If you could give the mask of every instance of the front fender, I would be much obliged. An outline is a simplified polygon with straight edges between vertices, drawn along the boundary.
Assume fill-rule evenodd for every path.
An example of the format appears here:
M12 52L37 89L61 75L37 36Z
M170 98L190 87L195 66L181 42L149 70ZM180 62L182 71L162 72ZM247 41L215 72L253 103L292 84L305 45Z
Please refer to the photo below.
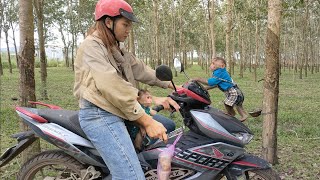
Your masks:
M261 158L253 155L248 154L244 154L242 157L238 158L230 164L228 165L227 170L230 173L234 175L238 176L242 175L245 171L257 169L267 169L271 168L271 166L268 162Z
M17 138L18 142L19 143L7 149L0 157L0 167L4 166L5 165L18 155L35 141L37 138L33 132L31 131L28 131L24 132L13 135L14 138Z

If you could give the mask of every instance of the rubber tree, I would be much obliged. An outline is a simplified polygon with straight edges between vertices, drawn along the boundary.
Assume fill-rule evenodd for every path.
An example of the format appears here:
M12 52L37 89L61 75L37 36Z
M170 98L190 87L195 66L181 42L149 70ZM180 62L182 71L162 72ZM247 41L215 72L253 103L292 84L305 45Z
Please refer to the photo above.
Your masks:
M47 88L47 64L45 47L45 43L44 26L44 22L43 5L43 0L34 0L34 9L36 14L37 22L38 39L39 43L40 58L40 62L41 80L41 86L40 90L41 98L44 99L48 99Z
M226 14L227 18L226 31L226 54L227 66L229 70L229 73L231 73L232 69L232 58L231 45L231 41L232 19L232 10L233 0L228 0L227 3L227 12Z
M1 38L1 34L3 26L3 22L4 18L3 18L4 16L3 15L4 5L3 0L0 0L0 36ZM0 55L0 76L4 75L3 74L2 58L1 53ZM1 41L0 43L0 50L1 48Z
M19 62L20 62L20 84L19 88L20 92L20 106L32 107L27 101L36 101L35 90L34 65L34 59L35 50L34 41L34 26L33 7L33 3L25 0L19 0L19 15L20 37ZM37 140L22 153L22 158L24 162L30 157L36 153L40 151L40 142L41 141ZM27 125L21 122L21 130L25 131L29 129Z
M268 0L268 17L267 24L266 47L266 60L265 64L264 87L263 112L263 116L262 149L262 155L269 163L274 164L278 163L277 150L277 123L278 107L279 85L279 74L280 68L279 57L280 35L280 25L282 5L282 0Z

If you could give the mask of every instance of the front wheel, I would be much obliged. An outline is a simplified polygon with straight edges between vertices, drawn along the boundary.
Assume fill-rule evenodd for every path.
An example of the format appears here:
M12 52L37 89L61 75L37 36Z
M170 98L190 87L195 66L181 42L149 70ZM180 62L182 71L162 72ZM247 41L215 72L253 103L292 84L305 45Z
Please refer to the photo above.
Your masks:
M243 175L239 176L230 175L224 174L223 177L220 178L220 180L280 180L280 178L278 174L272 169L261 169L257 170L251 170L245 171Z
M246 180L280 180L280 178L278 174L273 170L271 169L264 169L260 170L254 170L250 171L250 170L245 172L244 176Z
M81 174L81 170L85 168L81 163L72 157L68 155L62 151L56 150L46 151L39 154L35 156L29 160L23 165L18 174L17 177L18 180L30 180L57 179L61 180L66 179L76 179L80 178Z

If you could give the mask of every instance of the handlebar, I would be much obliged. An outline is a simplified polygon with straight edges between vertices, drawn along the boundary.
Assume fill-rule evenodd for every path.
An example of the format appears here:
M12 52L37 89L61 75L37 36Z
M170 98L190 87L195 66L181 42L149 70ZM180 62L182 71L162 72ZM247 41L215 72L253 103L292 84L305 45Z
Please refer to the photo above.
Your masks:
M163 105L156 105L158 106L154 106L152 109L158 112L164 109Z
M158 112L164 109L163 105L156 105L158 106L154 106L152 109ZM176 111L174 107L170 105L171 112L175 112Z

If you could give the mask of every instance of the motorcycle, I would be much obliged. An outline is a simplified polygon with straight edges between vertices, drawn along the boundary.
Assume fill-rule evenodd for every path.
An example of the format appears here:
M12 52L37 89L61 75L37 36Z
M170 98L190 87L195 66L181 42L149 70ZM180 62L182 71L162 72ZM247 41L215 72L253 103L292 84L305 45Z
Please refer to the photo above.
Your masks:
M268 162L259 157L246 153L245 146L253 139L253 133L241 122L237 118L226 115L222 111L210 106L211 102L209 93L203 86L195 81L191 81L184 84L181 88L177 89L169 96L180 105L180 113L183 118L184 126L168 134L168 144L172 143L182 133L180 139L175 146L174 158L172 158L170 179L203 180L226 179L230 180L243 179L255 179L276 180L281 179ZM112 177L107 167L97 151L81 129L78 119L78 111L64 110L58 106L37 102L30 102L33 104L42 105L49 108L41 109L22 107L16 107L16 112L21 118L32 130L19 133L12 136L17 139L18 143L5 151L0 157L0 167L4 166L19 154L39 137L55 146L59 149L53 150L47 150L36 155L23 164L17 176L17 180L31 180L35 179L56 180L62 180L71 179L75 180L96 179L111 179ZM165 150L167 144L158 139L155 143L145 147L142 151L137 153L139 159L147 180L154 180L158 179L157 173L158 155ZM156 69L156 74L159 80L173 82L172 71L168 66L162 65ZM158 111L164 107L158 106L154 109Z

